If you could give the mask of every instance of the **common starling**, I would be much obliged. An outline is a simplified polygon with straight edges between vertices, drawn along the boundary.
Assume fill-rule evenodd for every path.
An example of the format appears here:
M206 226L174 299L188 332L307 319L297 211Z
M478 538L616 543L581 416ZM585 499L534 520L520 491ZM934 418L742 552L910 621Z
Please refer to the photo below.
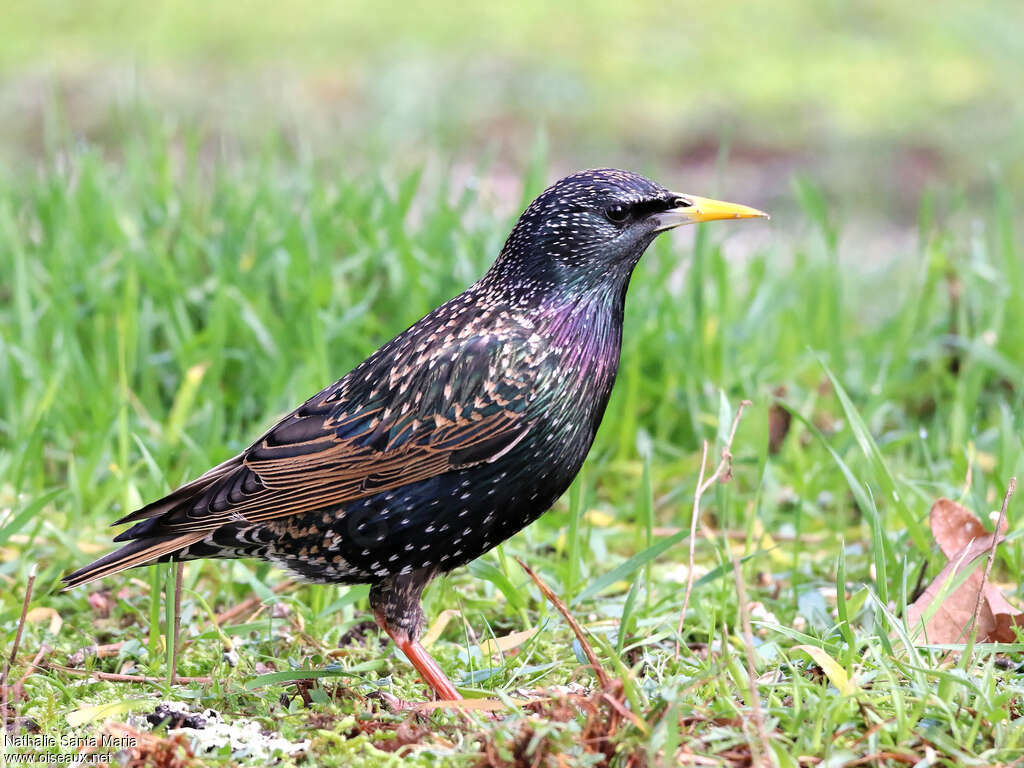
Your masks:
M377 621L442 700L462 698L418 640L424 621L419 597L432 578L477 558L536 519L567 489L584 461L604 413L618 368L625 296L632 271L658 233L692 222L766 216L753 208L673 192L632 172L602 168L568 175L543 192L522 214L492 267L479 281L391 340L337 382L323 389L264 433L247 449L165 496L116 521L135 524L114 538L127 544L64 578L66 589L139 565L204 558L260 557L316 583L370 583L369 602Z

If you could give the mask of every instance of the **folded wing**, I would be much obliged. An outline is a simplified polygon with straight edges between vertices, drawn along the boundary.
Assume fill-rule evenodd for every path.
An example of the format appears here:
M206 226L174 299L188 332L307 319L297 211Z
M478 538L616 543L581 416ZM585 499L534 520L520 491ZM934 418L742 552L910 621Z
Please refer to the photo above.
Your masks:
M132 543L64 579L69 586L172 555L176 545L189 545L228 523L259 523L312 511L336 508L341 515L346 503L478 463L497 460L529 433L532 385L538 372L537 355L525 341L485 335L450 341L439 348L409 351L401 365L387 365L384 349L334 385L320 392L270 429L246 451L214 468L199 478L118 521L137 523L114 539ZM121 567L117 557L123 551L126 560Z

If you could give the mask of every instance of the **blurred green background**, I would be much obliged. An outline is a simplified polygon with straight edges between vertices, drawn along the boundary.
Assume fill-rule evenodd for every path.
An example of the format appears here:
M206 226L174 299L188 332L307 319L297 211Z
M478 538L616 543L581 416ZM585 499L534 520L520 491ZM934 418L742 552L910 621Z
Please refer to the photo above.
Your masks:
M847 209L894 222L907 221L927 188L962 195L984 195L993 174L1024 182L1024 102L1021 98L1024 4L1011 0L930 3L770 1L703 3L644 0L560 5L531 0L516 3L270 2L124 2L116 0L6 2L0 42L1 156L15 169L44 155L48 143L69 135L115 152L144 113L177 130L197 130L216 152L244 151L277 133L319 157L334 157L348 170L413 167L427 160L476 165L484 155L499 199L517 202L521 170L541 135L547 143L552 175L583 166L618 165L638 168L684 190L724 192L763 206L787 197L793 172L811 177ZM728 168L728 185L716 183Z

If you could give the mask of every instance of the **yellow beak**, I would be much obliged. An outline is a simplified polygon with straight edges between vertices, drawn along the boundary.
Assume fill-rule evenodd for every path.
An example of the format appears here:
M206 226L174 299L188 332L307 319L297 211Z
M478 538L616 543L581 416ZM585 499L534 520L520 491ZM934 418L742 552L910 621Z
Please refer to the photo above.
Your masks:
M754 208L739 204L715 200L687 194L678 194L679 206L657 215L659 232L686 224L717 220L761 217L769 218L767 213Z

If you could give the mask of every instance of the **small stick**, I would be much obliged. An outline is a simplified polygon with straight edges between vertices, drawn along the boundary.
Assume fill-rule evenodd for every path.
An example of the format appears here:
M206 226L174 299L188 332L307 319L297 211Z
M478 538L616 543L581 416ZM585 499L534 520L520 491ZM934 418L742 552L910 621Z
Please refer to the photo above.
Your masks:
M179 642L181 619L181 603L183 580L184 562L179 561L176 565L176 577L174 599L174 612L173 641L170 676L170 684L174 685L177 681L177 670L179 651L180 649Z
M601 695L603 699L619 713L623 718L631 721L637 729L644 733L649 733L649 728L640 717L628 709L623 702L607 692Z
M703 443L702 456L697 485L694 496L691 518L687 580L683 603L678 624L675 645L674 658L678 660L681 646L681 638L694 580L696 528L699 520L700 502L705 491L716 481L727 482L732 476L732 460L731 447L741 418L745 408L753 404L750 400L742 400L733 419L728 437L722 449L720 462L711 476L705 481L706 462L708 445L706 439Z
M689 540L689 550L687 578L685 592L676 634L674 657L678 661L684 624L694 580L693 575L695 560L696 529L699 516L699 505L705 472L708 446L707 440L704 440L700 467L691 516L691 522Z
M44 668L54 670L69 674L94 678L100 680L115 682L143 683L166 684L167 680L161 677L135 675L84 670L56 664L46 664ZM210 677L177 677L176 683L183 683L211 684L215 681Z
M40 665L43 659L52 649L45 644L43 644L21 678L13 687L14 699L17 700L21 698L23 694L24 684L30 676Z
M15 662L27 617L28 608L37 574L37 564L33 564L29 572L22 609L10 655L0 676L0 691L2 691L2 699L0 699L0 725L3 729L3 734L7 733L7 715L9 700L8 681L11 669Z
M908 601L908 604L911 604L917 600L924 591L924 581L929 561L926 557L922 562L914 588Z
M219 626L245 612L261 604L262 599L254 594L241 602L219 614L215 616L215 623ZM295 580L287 580L276 585L272 590L274 594L280 594L296 586L299 582Z
M971 632L969 645L973 647L978 632L978 622L984 599L985 586L988 584L997 546L1000 539L1000 533L1005 523L1009 500L1016 490L1016 477L1011 477L1009 481L992 537L992 541L988 554L983 577L978 592L971 623Z
M753 639L745 586L738 557L731 556L744 642L746 664L748 676L748 688L753 717L753 723L760 741L759 747L755 748L755 743L751 740L752 766L769 765L768 757L771 753L769 742L765 727L761 703L755 680L756 671L753 647Z
M587 639L581 626L569 611L566 605L534 571L520 559L516 556L516 560L538 587L544 596L559 612L569 625L578 640L583 651L594 671L602 688L607 691L610 687L611 681L607 673L601 665L591 645Z

